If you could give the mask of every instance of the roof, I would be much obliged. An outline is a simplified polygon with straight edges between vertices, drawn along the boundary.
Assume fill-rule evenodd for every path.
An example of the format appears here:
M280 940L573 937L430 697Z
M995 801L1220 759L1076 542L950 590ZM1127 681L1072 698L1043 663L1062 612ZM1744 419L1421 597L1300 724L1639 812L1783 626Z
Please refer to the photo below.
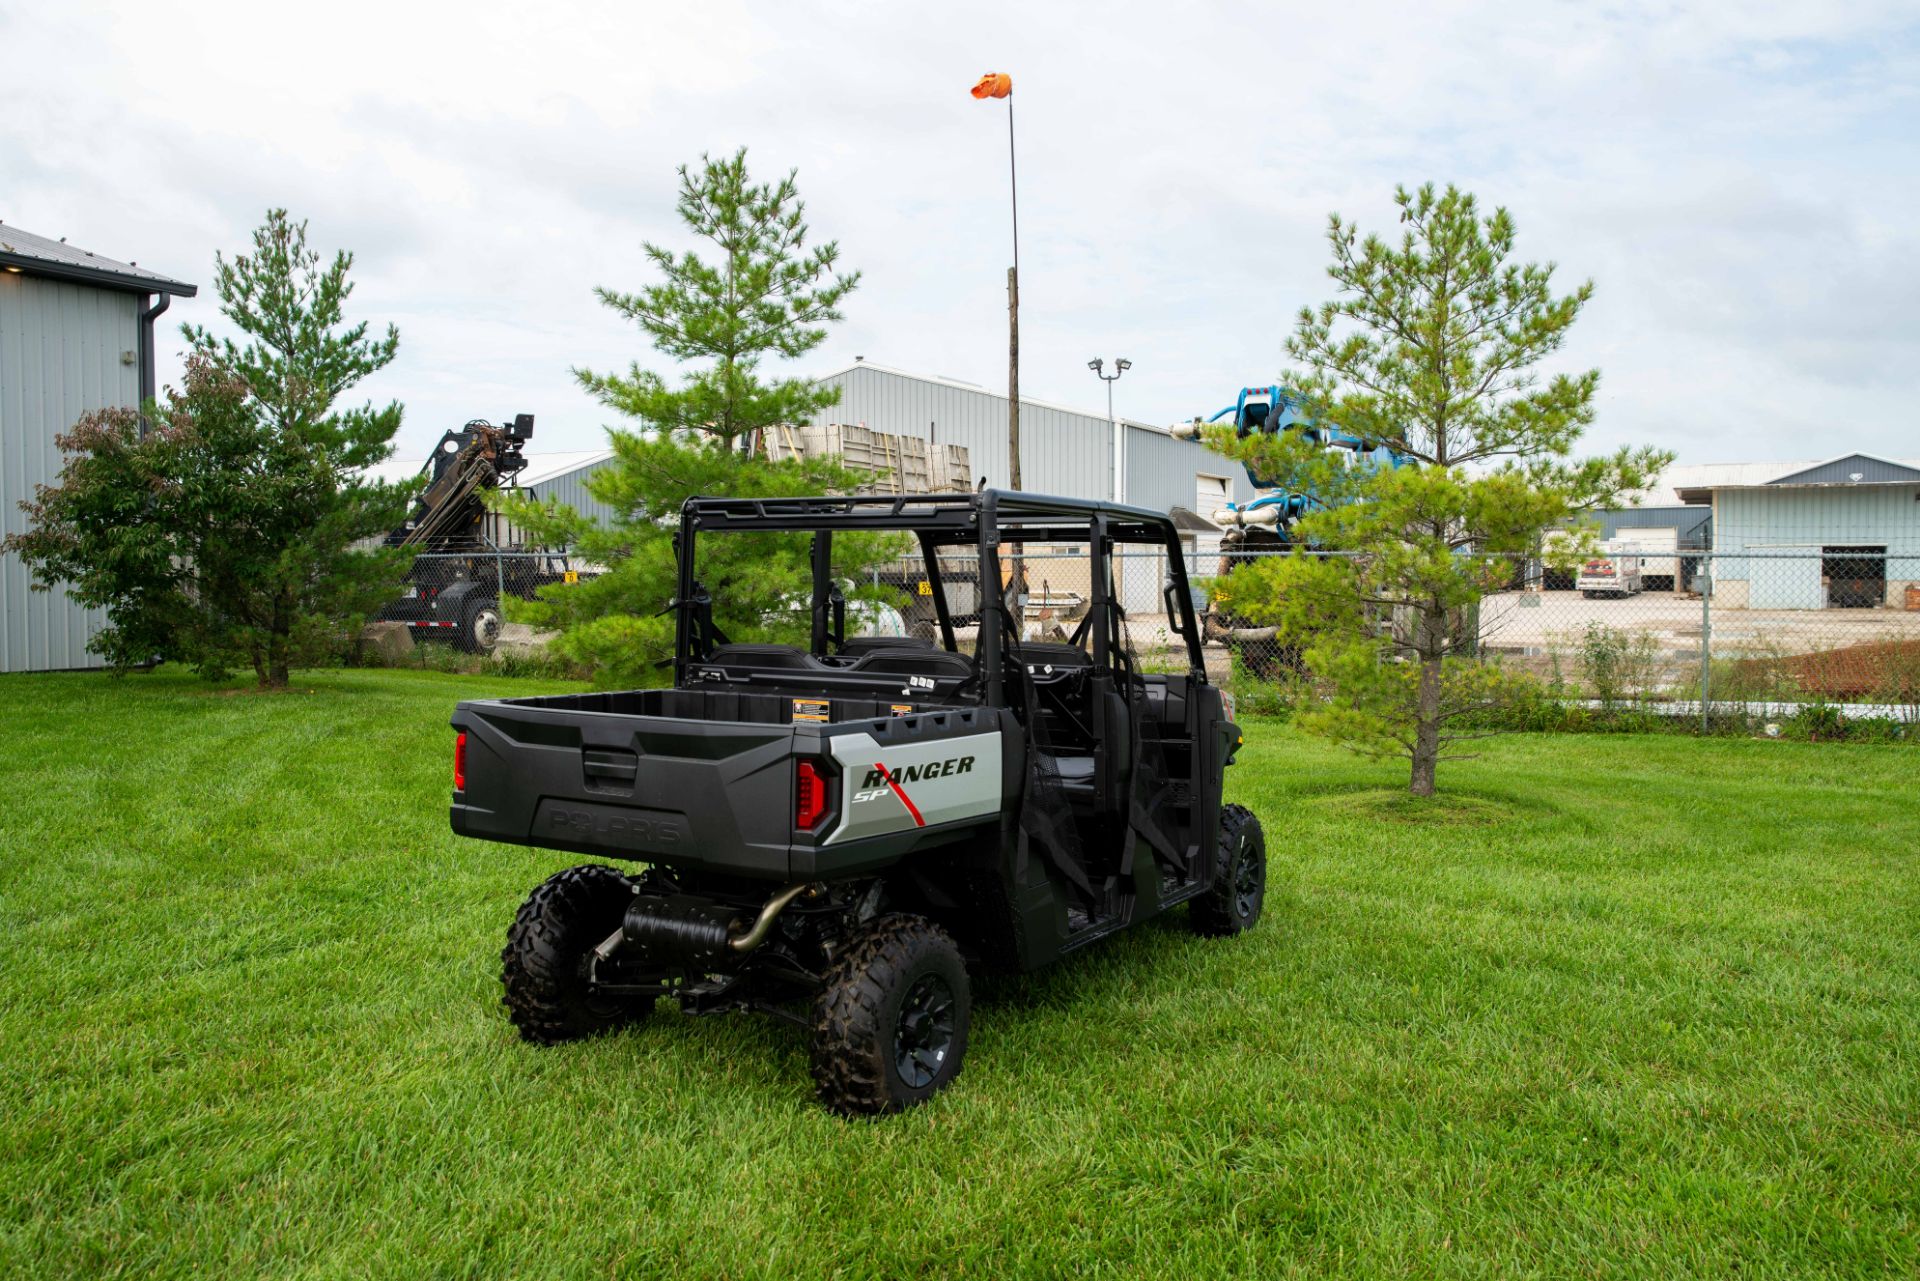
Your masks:
M1920 483L1920 460L1891 460L1858 452L1827 459L1676 466L1668 469L1654 486L1638 495L1643 501L1657 505L1675 501L1686 504L1708 504L1714 491L1730 489L1759 489L1792 486ZM1851 479L1857 472L1861 481Z
M160 293L188 297L196 296L198 287L130 263L125 263L68 245L64 240L52 240L0 222L0 268L36 276L82 282L109 289L145 294Z
M864 360L858 360L851 364L813 377L812 381L821 382L857 371L869 370L918 382L981 394L1004 400L1005 394L979 384L944 376L922 374ZM1021 395L1020 404L1068 413L1105 423L1111 421L1105 413ZM1119 421L1126 426L1163 435L1170 435L1166 427L1120 416Z
M1040 523L1057 518L1089 518L1099 513L1130 524L1109 523L1109 529L1120 541L1140 541L1140 534L1174 534L1174 524L1168 513L1106 501L999 489L986 489L966 494L913 494L889 496L811 496L748 498L698 496L687 499L682 508L683 520L703 530L722 530L728 525L761 530L802 530L852 528L891 530L918 530L945 543L971 542L981 537L981 526L989 522L1006 539L1014 527L1024 527L1026 538L1053 533Z

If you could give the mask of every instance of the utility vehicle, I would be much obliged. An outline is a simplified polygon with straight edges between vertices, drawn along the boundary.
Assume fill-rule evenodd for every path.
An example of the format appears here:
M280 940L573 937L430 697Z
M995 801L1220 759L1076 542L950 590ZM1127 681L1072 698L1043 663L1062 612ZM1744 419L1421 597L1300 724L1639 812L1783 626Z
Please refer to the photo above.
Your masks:
M689 500L680 518L671 688L461 702L457 709L452 828L463 835L623 860L564 870L534 890L514 919L503 955L504 1004L523 1038L542 1044L589 1036L647 1016L664 996L690 1014L752 1009L807 1028L817 1095L833 1111L883 1114L925 1101L960 1071L971 1023L970 976L981 969L1030 970L1183 902L1199 934L1237 935L1261 919L1266 873L1262 826L1245 807L1221 804L1223 773L1241 743L1230 705L1206 675L1176 530L1166 514L1106 503L990 490L965 495ZM721 632L699 564L708 540L774 536L810 549L809 644L738 643ZM847 532L895 531L918 545L938 623L938 640L848 636L832 540ZM1068 642L1027 640L1022 634L1020 549L1026 543L1085 548L1092 605ZM1169 572L1152 618L1131 621L1113 589L1116 548L1161 550ZM958 629L942 583L955 563L976 583L1010 583L979 603L977 632ZM1175 643L1184 671L1143 672L1129 636L1142 626Z

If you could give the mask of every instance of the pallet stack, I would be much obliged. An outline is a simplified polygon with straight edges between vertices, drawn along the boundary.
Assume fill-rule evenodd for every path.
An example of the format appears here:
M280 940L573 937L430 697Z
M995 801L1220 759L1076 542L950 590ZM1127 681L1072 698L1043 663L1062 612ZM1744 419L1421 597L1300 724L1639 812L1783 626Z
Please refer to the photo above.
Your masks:
M838 456L843 466L870 478L853 492L862 495L886 495L969 491L972 487L969 452L964 446L935 444L919 438L874 431L863 426L844 424L805 424L796 426L782 425L768 429L761 438L761 453L773 461Z

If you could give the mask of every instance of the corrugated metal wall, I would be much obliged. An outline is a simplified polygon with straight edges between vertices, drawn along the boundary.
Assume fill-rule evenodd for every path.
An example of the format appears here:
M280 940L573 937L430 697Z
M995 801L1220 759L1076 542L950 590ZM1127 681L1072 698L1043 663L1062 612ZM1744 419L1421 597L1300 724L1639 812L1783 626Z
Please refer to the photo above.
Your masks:
M0 533L21 532L26 523L17 503L57 477L63 459L53 440L89 411L138 403L138 366L126 357L137 350L138 296L13 273L0 273ZM29 591L30 572L16 556L0 556L0 672L53 670L102 665L85 647L89 637L104 621L104 614L75 606L58 585L50 592Z
M875 430L967 446L975 476L985 475L990 486L1005 487L1009 481L1007 404L1005 396L987 390L928 381L876 367L857 367L821 381L842 391L841 401L816 415L815 422L860 424ZM1104 418L1022 400L1022 486L1029 491L1099 499L1111 493L1111 424ZM1173 505L1193 507L1197 472L1231 476L1239 501L1252 496L1243 469L1192 442L1177 441L1159 431L1128 427L1127 498L1130 503L1164 510Z
M525 494L537 501L557 500L585 516L602 523L611 523L615 514L613 508L590 495L584 485L587 477L611 460L605 460L525 487Z
M1737 553L1764 548L1851 546L1885 546L1887 581L1903 583L1920 579L1920 485L1850 487L1727 489L1715 493L1714 537L1716 582L1747 581L1752 574L1766 571Z

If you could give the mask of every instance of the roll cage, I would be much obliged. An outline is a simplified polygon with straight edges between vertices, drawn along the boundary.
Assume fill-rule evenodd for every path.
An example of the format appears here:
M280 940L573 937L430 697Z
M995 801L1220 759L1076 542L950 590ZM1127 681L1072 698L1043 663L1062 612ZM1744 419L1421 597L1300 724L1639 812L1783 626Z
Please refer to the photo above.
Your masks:
M765 498L694 497L684 504L675 544L678 564L676 597L669 607L676 615L675 685L686 686L692 670L727 642L714 625L711 598L697 577L697 546L702 534L748 531L812 533L811 654L820 657L845 644L845 602L831 572L831 538L836 531L909 533L916 538L937 616L940 649L963 657L943 586L942 554L970 548L978 584L1018 583L1019 548L1029 543L1087 545L1091 604L1074 641L1090 640L1093 667L1104 670L1125 664L1124 612L1115 594L1110 555L1118 547L1156 548L1166 553L1167 573L1160 600L1169 633L1184 644L1190 677L1204 685L1206 675L1178 531L1169 516L1152 510L1100 501L988 489L971 494ZM953 695L997 707L1009 706L1007 645L1021 643L1021 620L1016 614L1017 587L980 591L980 626L972 664L973 678L954 687Z

